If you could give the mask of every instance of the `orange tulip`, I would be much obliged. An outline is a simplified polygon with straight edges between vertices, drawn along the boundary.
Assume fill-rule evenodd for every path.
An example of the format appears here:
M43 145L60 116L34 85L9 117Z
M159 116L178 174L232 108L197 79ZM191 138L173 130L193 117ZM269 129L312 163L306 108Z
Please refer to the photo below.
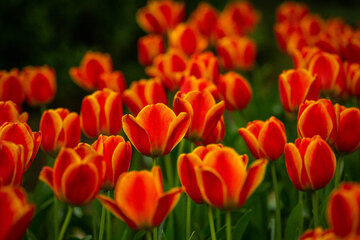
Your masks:
M234 72L227 72L226 74L222 75L218 84L218 89L221 99L225 100L225 105L226 109L230 111L237 110L241 110L245 108L249 103L252 97L252 90L250 85L246 79L238 73Z
M196 145L206 145L211 144L220 143L223 141L225 134L225 130L224 117L222 116L214 129L204 140L199 142L195 142Z
M35 208L34 204L28 203L25 191L20 187L3 186L5 187L0 187L0 222L1 226L0 231L0 240L6 240L10 239L13 240L20 240L23 236L33 217Z
M325 21L320 17L321 16L311 14L307 14L307 15L303 17L299 23L300 26L304 35L308 38L313 37L315 37L321 34L321 32L324 32L326 25Z
M344 65L346 75L347 89L349 94L356 97L356 98L360 98L360 64L358 63L351 63L345 62Z
M332 240L336 239L336 237L333 231L329 229L328 230L324 230L320 227L315 228L317 229L311 230L313 229L308 230L301 235L299 239L300 240Z
M68 109L62 108L55 109L50 109L43 112L40 123L40 133L42 134L41 145L42 149L46 152L56 152L62 147L67 147L71 148L76 146L79 143L81 135L80 119L77 113L73 112L70 113Z
M188 130L185 137L192 141L197 142L205 140L212 132L216 127L222 116L224 111L224 101L217 103L213 97L210 92L206 91L202 92L198 91L191 91L187 93L178 92L174 98L173 109L176 114L180 114L182 112L186 112L190 116L191 122Z
M88 51L84 56L81 62L80 67L72 67L69 71L69 73L74 82L82 88L88 91L94 90L98 88L100 75L103 73L111 72L113 69L112 61L110 55L98 52L94 52Z
M105 72L99 75L98 82L98 89L101 90L105 88L108 88L116 92L121 93L126 89L126 81L121 71L114 71L112 72Z
M214 8L208 3L204 2L200 2L197 7L191 14L189 18L189 24L197 29L201 34L209 39L212 37L214 29L216 25L218 16L218 11Z
M319 48L315 47L304 47L300 50L295 50L291 53L293 62L296 69L303 68L308 69L310 60L316 55L322 52Z
M0 128L0 141L4 140L12 142L16 144L22 145L24 149L24 171L28 170L37 153L41 140L41 132L32 132L31 128L25 123L17 122L18 123L8 122L3 124Z
M0 170L1 168L0 175L0 186L5 185L21 185L24 172L24 149L22 145L18 145L14 143L8 141L0 141Z
M351 33L340 35L341 38L342 36L343 42L342 53L347 60L351 62L360 62L360 31L357 29L356 31L352 31ZM339 35L336 36L339 37Z
M26 96L26 100L28 104L33 106L50 103L54 99L56 92L57 86L56 81L55 70L47 66L37 67L28 66L28 67L23 68L21 75L21 80L24 87L25 94Z
M218 90L216 85L204 78L197 78L194 76L188 76L190 77L185 77L184 80L181 85L180 90L181 92L186 93L190 92L191 91L208 91L212 94L215 99L218 99Z
M140 111L136 117L128 114L122 118L124 132L137 150L141 153L147 156L153 157L153 158L168 154L182 139L185 135L188 129L190 122L190 116L186 113L180 113L177 117L172 110L162 103L158 103L151 105L147 105Z
M225 147L220 149L216 149L207 153L204 158L202 164L196 170L197 179L201 193L206 202L214 207L228 210L242 207L264 178L267 163L267 159L259 159L252 163L247 170L248 159L247 155L239 155L231 148Z
M47 166L43 167L40 173L39 179L45 182L54 192L54 193L59 200L74 205L83 205L92 201L102 186L103 180L103 175L105 168L105 164L101 155L96 152L92 147L81 142L76 148L62 148L59 153L54 165L53 169Z
M23 87L23 85L20 79L20 73L18 69L13 69L9 72L5 71L0 71L0 100L3 101L11 100L12 101L20 107L24 101L25 97L25 93Z
M158 78L148 80L142 79L141 80L132 82L129 89L125 90L122 96L123 101L132 114L137 115L141 109L150 104L163 103L166 105L168 104L166 93L163 86L161 82Z
M99 90L90 95L86 96L82 101L80 118L81 124L82 129L85 134L90 137L96 137L102 133L107 134L116 135L121 129L122 125L120 120L122 116L122 103L120 94L109 89L102 89L104 90Z
M338 126L338 117L336 116L335 109L330 100L324 99L320 99L316 101L306 100L304 104L303 102L300 106L298 114L297 130L300 137L303 138L308 137L312 137L316 135L320 135L323 139L331 144L335 142Z
M187 74L189 76L194 76L197 78L204 78L213 83L213 84L217 84L219 80L220 76L220 72L218 60L212 52L205 52L199 54L193 55L189 61L188 65Z
M169 0L164 0L162 1L149 1L145 7L139 9L136 15L136 19L138 24L145 32L152 33L163 34L167 32L168 30L173 28L184 19L185 15L185 7L183 2L177 2Z
M134 171L125 173L121 175L115 186L115 200L103 195L96 196L102 205L127 224L130 228L140 230L140 229L149 230L160 225L176 205L183 190L180 188L173 188L164 194L160 167L155 167L150 171Z
M28 118L28 114L26 112L20 113L16 104L13 102L9 100L10 101L0 101L0 127L3 123L8 122L26 122Z
M319 88L317 82L315 81L316 77L310 74L311 73L304 69L290 69L292 70L283 71L279 76L279 88L280 98L283 106L286 111L290 112L297 111L301 103L302 103L306 100L318 100Z
M121 136L106 136L100 135L96 141L91 145L98 153L102 155L105 162L105 174L103 182L103 188L108 189L113 189L120 175L125 172L129 170L132 151L130 142L126 142Z
M335 155L327 143L318 135L311 138L296 139L295 144L291 143L287 143L285 146L285 153L286 167L290 178L296 188L301 191L316 190L325 187L331 180L335 174L336 164L336 160Z
M360 224L359 217L360 205L359 201L360 195L360 185L357 183L342 183L338 189L334 190L331 194L330 198L327 205L327 217L330 227L334 232L336 236L340 239L359 239L360 235Z
M290 22L294 23L298 22L307 15L309 11L307 6L305 4L301 3L293 2L289 1L281 4L276 10L276 18L277 22Z
M155 57L165 52L165 46L164 41L162 36L158 35L151 34L139 38L137 43L138 51L138 60L141 65L147 66L152 64Z
M282 50L287 53L291 53L294 51L288 52L288 49L295 50L300 50L300 45L302 44L296 44L292 42L290 42L295 40L300 43L300 38L303 36L300 27L296 24L284 21L285 22L278 22L274 24L274 32L277 43L281 50ZM296 37L299 39L295 39ZM293 40L289 39L293 38ZM298 46L296 47L293 46Z
M359 148L360 144L360 109L355 107L347 108L338 104L335 105L336 112L338 116L339 122L336 140L335 145L336 149L340 152L346 153L350 153L355 151Z
M278 159L282 155L284 150L284 146L286 142L286 136L284 124L281 121L274 117L270 117L267 121L256 120L248 123L246 128L239 128L239 133L243 138L253 156L257 159L266 157L268 159L273 161Z

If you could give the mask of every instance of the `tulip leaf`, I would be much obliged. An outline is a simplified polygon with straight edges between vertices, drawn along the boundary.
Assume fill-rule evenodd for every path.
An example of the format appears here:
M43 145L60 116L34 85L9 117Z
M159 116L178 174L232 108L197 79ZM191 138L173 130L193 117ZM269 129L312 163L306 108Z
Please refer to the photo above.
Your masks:
M139 231L135 234L134 239L135 240L139 240L143 238L146 232L147 231L142 230L140 231Z
M285 233L285 240L291 240L298 239L303 230L304 229L301 229L303 218L303 205L299 203L294 207L289 216L286 224Z
M232 234L235 240L236 239L241 239L250 221L252 214L251 215L252 211L251 209L247 209L237 221L235 225L232 226ZM219 239L224 239L226 238L225 233L226 235L226 227L225 225L219 229L216 233L216 238Z
M199 234L195 231L193 231L188 240L199 240L200 239Z

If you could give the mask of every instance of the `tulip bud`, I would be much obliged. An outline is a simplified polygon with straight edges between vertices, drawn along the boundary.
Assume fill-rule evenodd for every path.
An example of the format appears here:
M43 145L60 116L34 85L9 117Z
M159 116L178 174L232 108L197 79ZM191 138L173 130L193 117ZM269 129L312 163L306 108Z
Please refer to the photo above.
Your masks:
M11 100L12 101L18 106L20 107L24 101L25 97L25 93L23 87L23 85L20 79L20 73L18 69L13 69L9 72L5 71L0 71L0 100L3 101Z
M214 28L215 28L218 16L218 11L209 4L205 2L200 2L197 7L191 14L189 18L189 24L199 31L202 35L206 37L210 40L213 34Z

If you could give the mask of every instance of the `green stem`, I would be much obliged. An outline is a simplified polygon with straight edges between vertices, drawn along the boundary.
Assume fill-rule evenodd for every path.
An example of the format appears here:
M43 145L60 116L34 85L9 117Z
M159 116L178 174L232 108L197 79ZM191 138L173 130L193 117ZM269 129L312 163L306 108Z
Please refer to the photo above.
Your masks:
M53 198L54 203L53 207L54 215L54 239L56 239L59 233L59 229L58 216L58 200L55 194L54 195L54 200Z
M216 236L215 232L214 221L213 216L212 209L210 205L208 205L208 216L210 229L211 237L212 240L216 240Z
M227 240L231 240L232 239L231 228L232 228L231 223L231 213L230 211L226 211L226 238Z
M191 199L188 195L187 197L187 201L186 216L186 238L187 240L190 236L191 226Z
M152 167L155 167L157 164L157 158L155 156L153 159L153 163Z
M125 228L122 235L121 240L125 240L127 235L128 229L129 228ZM151 240L151 232L148 231L148 232L150 235L150 240Z
M169 186L173 186L173 173L172 160L170 156L170 154L169 154L165 156L165 166L167 177L167 181L168 179Z
M146 239L148 240L152 240L151 233L150 231L147 231L146 235Z
M69 223L70 222L73 211L73 210L72 206L68 206L68 211L63 224L59 235L58 240L62 240L64 236Z
M298 203L302 205L303 207L303 193L302 191L298 191ZM301 218L300 221L300 225L299 228L300 226L300 231L302 234L303 230L303 213L302 211L300 218Z
M318 225L319 227L318 208L318 200L317 191L313 191L312 193L312 197L313 213L314 223L314 227L315 229Z
M106 210L106 240L110 240L111 238L111 214L109 210ZM112 197L110 195L110 191L108 191L107 194L108 197Z
M97 229L96 218L97 220L96 214L97 216L96 211L96 201L93 201L92 206L92 212L93 210L92 219L93 229L93 233L94 239L97 235Z
M217 208L215 213L216 215L216 229L218 232L221 227L221 221L220 210L218 209Z
M153 230L153 240L157 240L158 238L158 231L156 230L158 230L156 226Z
M103 239L104 231L105 224L105 220L106 210L104 206L102 206L102 210L101 214L100 225L99 235L98 239L101 240Z
M338 186L340 182L341 176L341 171L343 163L343 157L341 154L338 158L336 169L335 176L335 183L334 188L336 189Z
M276 173L276 169L275 162L271 162L271 169L273 184L275 195L276 202L276 206L275 225L275 238L276 240L280 240L281 238L281 222L280 203L280 199L277 181Z

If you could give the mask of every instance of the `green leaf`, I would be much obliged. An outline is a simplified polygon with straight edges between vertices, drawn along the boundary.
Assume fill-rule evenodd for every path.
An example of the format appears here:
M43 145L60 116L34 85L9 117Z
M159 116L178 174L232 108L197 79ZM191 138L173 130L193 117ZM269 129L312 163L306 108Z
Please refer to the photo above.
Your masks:
M235 225L233 226L232 230L233 238L236 239L241 239L250 221L252 214L252 210L250 209L244 213L239 219Z
M135 235L134 240L137 240L142 239L146 232L147 231L142 230L140 231L138 231Z
M291 240L298 239L298 238L302 232L303 229L301 229L303 218L303 206L302 204L298 204L293 209L290 214L287 221L285 231L285 240Z

